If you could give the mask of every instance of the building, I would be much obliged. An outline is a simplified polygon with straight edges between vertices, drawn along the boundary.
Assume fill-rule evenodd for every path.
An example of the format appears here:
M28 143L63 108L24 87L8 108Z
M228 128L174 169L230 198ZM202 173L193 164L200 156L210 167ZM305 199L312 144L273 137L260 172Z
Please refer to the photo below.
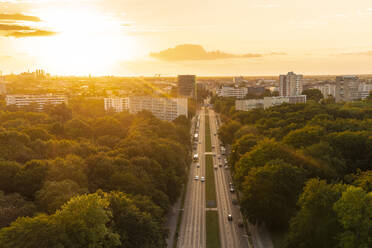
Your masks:
M245 82L244 78L242 77L244 76L240 76L236 77L233 77L233 83L237 86L241 85L240 84Z
M328 84L316 85L310 86L310 89L318 89L322 93L324 98L328 98L330 95L334 97L336 96L336 86L335 84L331 84L327 83Z
M216 94L221 97L232 97L240 99L244 98L247 94L248 92L248 88L243 87L241 88L225 86L220 87L222 88L216 90Z
M107 98L104 98L104 107L106 111L111 110L112 110L115 112L122 112L129 109L129 99L127 98L120 98L111 97Z
M265 91L265 87L261 86L258 86L254 87L248 87L248 94L251 95L255 95L259 96L263 94Z
M36 104L38 110L43 110L45 105L54 105L63 104L61 103L67 104L68 102L68 98L64 95L46 94L44 95L6 95L5 99L6 103L7 106L12 105L14 105L18 107L23 107L31 105Z
M279 95L282 96L294 96L301 95L303 90L303 77L302 75L298 75L292 72L290 72L286 75L280 75L279 78Z
M141 111L146 110L150 112L155 116L160 119L164 120L171 121L182 115L188 117L188 102L187 98L172 98L160 97L138 96L132 96L134 97L118 98L105 98L104 101L106 111L112 109L116 112L121 112L126 110L133 114L137 113Z
M287 96L269 97L265 97L262 99L237 100L235 102L235 106L236 110L247 111L258 108L262 108L266 109L271 107L280 105L284 103L293 104L306 103L306 95L300 95L298 96Z
M247 100L236 100L235 103L235 109L239 111L247 111L258 108L263 108L263 99L249 99Z
M340 102L341 101L346 102L356 100L361 98L359 92L358 93L360 82L359 78L356 76L337 76L336 79L336 91L335 98L336 102Z
M359 95L360 99L364 100L365 99L367 98L372 90L372 84L368 84L363 82L363 83L360 84L358 88Z
M194 75L178 75L178 96L183 97L191 98L195 98L196 94L196 76Z

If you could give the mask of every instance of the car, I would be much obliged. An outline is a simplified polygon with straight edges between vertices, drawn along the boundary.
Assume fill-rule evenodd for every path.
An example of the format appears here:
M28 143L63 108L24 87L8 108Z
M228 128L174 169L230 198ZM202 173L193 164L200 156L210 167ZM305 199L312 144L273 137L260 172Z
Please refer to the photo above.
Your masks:
M232 187L234 186L232 182L229 182L229 186Z
M199 162L198 164L197 162L196 167L199 168L200 166Z
M214 145L211 146L213 150L215 147Z
M201 182L204 182L205 180L205 178L203 177L201 177Z
M227 219L228 217L228 221L232 221L233 219L232 215L230 214L228 214Z
M201 140L200 142L199 140L199 144L202 144Z
M225 164L224 169L228 169L228 166L226 165Z
M217 164L216 166L215 164L214 169L217 170L218 168Z
M216 133L214 133L214 136L216 136Z
M243 226L244 228L244 224L242 220L241 219L238 223L238 227L242 228Z
M221 156L219 154L218 159L221 159Z
M219 167L222 167L222 164L220 162Z
M233 191L235 191L233 187L230 187L230 192L233 193L235 192Z
M232 203L233 205L237 205L238 204L238 200L236 199L232 199Z
M197 174L194 179L197 180L199 179L199 176Z

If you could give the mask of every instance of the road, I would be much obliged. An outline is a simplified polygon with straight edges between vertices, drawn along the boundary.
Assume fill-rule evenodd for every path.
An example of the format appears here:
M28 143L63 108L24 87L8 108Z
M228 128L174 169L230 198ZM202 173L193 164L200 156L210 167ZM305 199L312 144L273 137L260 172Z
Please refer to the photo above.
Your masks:
M210 126L213 151L216 155L213 159L214 163L217 167L214 171L217 198L217 202L219 218L220 235L221 245L222 248L239 247L249 247L247 237L244 228L238 226L238 222L243 221L240 213L239 206L233 204L231 199L236 198L235 193L231 193L229 183L232 182L230 172L230 170L224 168L225 162L225 157L221 153L220 147L221 145L218 138L217 131L218 131L216 114L213 110L209 110ZM228 221L227 216L230 213L233 217L233 221ZM219 165L220 164L224 165L222 167L217 166Z
M200 181L201 176L205 177L205 158L204 154L205 150L205 114L204 109L199 112L200 116L199 135L199 140L196 151L198 152L200 168L197 168L196 163L191 164L189 179L187 186L187 191L184 206L184 210L178 238L177 247L184 248L190 248L194 247L199 248L206 247L205 217L205 190L204 183ZM199 175L199 180L194 180L195 175Z
M201 176L205 177L205 116L206 112L203 108L200 112L199 139L196 150L198 154L200 168L197 167L195 162L191 165L182 219L177 243L177 247L182 248L201 248L206 247L206 228L205 215L206 211L205 188L204 183L200 181ZM243 228L238 227L238 223L241 219L239 207L232 204L232 199L235 198L235 194L229 192L229 183L231 180L230 171L221 167L214 171L214 177L216 188L217 208L219 219L221 248L244 248L248 247L247 237ZM221 163L226 158L221 154L218 136L213 133L217 133L216 116L213 110L208 111L210 121L211 137L212 145L215 147L212 152L217 154L214 157L214 165L219 163L218 157L221 156ZM233 218L232 222L227 219L227 214L232 214ZM199 176L199 180L193 179L197 175Z

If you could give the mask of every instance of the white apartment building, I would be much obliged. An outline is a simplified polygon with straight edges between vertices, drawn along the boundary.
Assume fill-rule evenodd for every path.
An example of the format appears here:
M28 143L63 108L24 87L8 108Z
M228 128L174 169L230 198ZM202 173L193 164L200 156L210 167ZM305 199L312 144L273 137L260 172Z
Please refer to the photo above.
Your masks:
M126 98L110 97L108 98L104 98L104 107L106 111L110 110L110 109L116 112L122 112L129 109L129 100L130 99Z
M223 86L221 88L216 90L216 94L221 97L232 97L240 99L244 98L248 93L248 88L244 87L240 88L235 87Z
M368 84L363 82L363 83L360 84L358 88L359 96L362 100L366 99L369 95L372 90L372 84Z
M105 98L105 110L114 109L114 111L119 112L126 110L133 114L137 113L141 111L146 110L150 112L155 116L160 119L164 120L171 121L182 115L188 116L188 103L187 98L171 98L161 97L139 96L132 96L134 97L118 98Z
M68 98L64 95L44 94L46 95L6 95L5 99L6 103L6 105L15 105L18 107L22 107L27 106L31 104L36 104L38 105L37 109L42 110L46 104L55 105L61 104L63 103L67 104L68 102Z
M282 96L294 96L301 95L301 94L303 90L303 75L298 75L292 72L290 72L286 75L280 75L279 78L279 95Z
M240 100L236 100L235 102L235 106L236 110L247 111L257 108L262 108L266 109L275 106L280 105L284 103L295 104L302 103L306 103L306 95L301 95L297 96L288 96L268 97L264 97L264 99L258 99Z

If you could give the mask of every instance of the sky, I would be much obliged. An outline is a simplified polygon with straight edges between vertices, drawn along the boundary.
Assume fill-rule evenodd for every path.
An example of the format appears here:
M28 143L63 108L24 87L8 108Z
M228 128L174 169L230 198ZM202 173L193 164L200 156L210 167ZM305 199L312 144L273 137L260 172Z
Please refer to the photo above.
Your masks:
M372 74L372 0L366 0L225 0L19 0L0 0L0 70L4 73L17 73L29 70L43 69L54 75L90 75L151 76L155 75L172 76L179 74L194 74L202 76L218 75L222 76L245 75L276 75L290 71L307 75L328 74Z

